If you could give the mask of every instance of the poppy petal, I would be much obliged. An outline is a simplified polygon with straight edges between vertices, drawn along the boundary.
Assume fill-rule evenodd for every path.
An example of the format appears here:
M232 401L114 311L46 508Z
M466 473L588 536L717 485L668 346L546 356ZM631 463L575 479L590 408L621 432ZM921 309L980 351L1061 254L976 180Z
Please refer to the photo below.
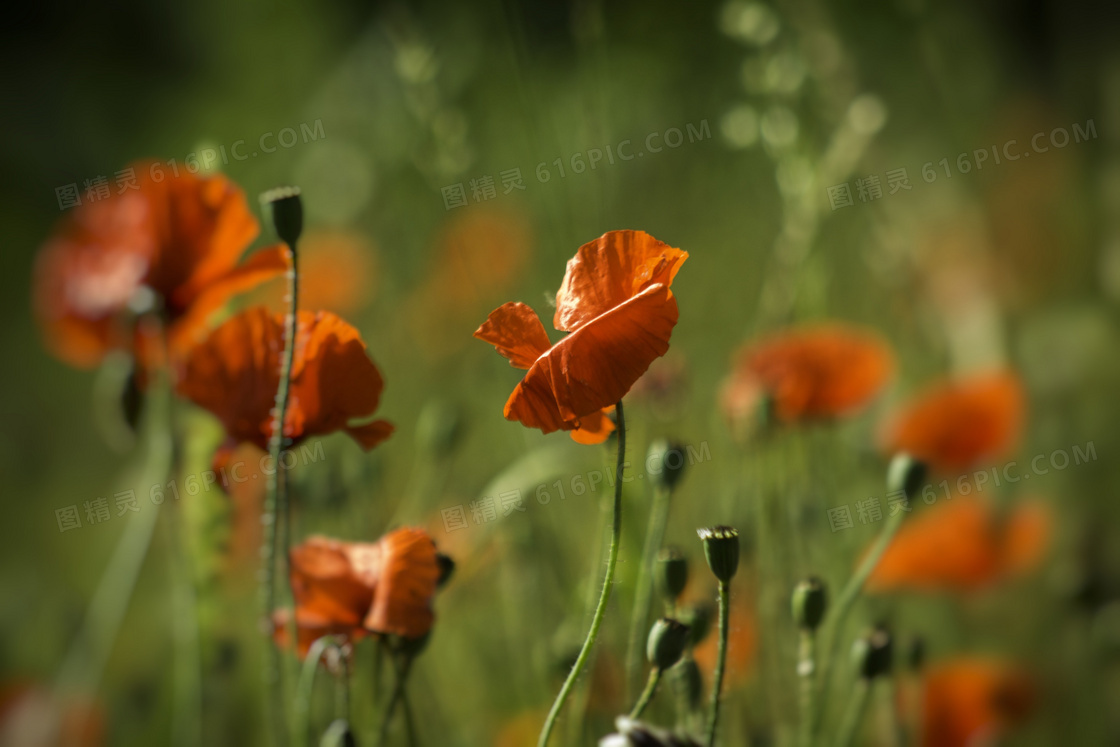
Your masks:
M395 425L383 420L377 420L372 422L355 426L348 426L344 429L363 449L368 451L391 436L395 429Z
M670 286L680 266L688 258L688 253L668 245L642 231L621 230L608 232L597 239L582 246L568 263L564 281L557 295L554 326L561 331L573 331L633 297L652 284Z
M605 442L616 429L615 423L608 415L614 408L605 408L580 419L577 427L570 432L571 439L579 444L592 445Z
M429 631L434 619L430 603L440 574L435 545L429 535L423 530L406 528L392 532L381 539L378 544L383 548L383 564L380 570L373 605L365 619L365 626L373 631L413 638L420 637Z
M548 351L551 344L546 331L538 316L528 305L518 302L509 302L491 312L487 319L475 332L473 336L493 345L502 356L508 358L512 367L524 369L530 368L535 360Z

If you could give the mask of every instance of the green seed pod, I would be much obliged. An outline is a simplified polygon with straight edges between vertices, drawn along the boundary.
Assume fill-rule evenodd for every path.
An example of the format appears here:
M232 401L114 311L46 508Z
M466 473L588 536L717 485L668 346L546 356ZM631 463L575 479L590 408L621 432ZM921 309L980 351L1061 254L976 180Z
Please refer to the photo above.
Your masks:
M801 581L796 585L791 598L791 608L794 621L803 631L816 631L824 617L827 607L827 589L819 578L814 576Z
M739 565L740 546L738 533L736 529L726 526L715 526L717 527L697 529L697 533L703 543L705 554L709 567L718 580L724 583L729 582L734 576Z
M319 747L356 747L356 741L352 731L348 723L345 719L335 719L328 727L322 736L319 743Z
M892 666L893 647L891 635L885 627L877 626L867 635L859 639L853 644L852 651L853 660L856 665L860 677L869 680L890 674Z
M262 194L260 199L263 205L270 208L273 225L277 235L293 250L302 232L303 214L299 187L278 187Z
M656 668L663 670L670 668L679 660L687 646L689 635L689 626L670 618L661 618L655 622L651 628L647 641L647 656L650 664Z
M652 443L647 453L646 468L654 484L671 490L677 485L683 476L685 464L685 446L662 438Z
M690 645L694 646L699 645L710 632L711 624L714 614L714 605L708 604L700 604L684 610L681 616L683 620L690 627Z
M922 462L905 453L899 453L892 460L888 468L887 479L887 490L892 493L902 491L909 502L917 496L927 477L927 466Z
M688 561L677 548L669 547L661 550L657 557L657 575L661 589L667 599L675 601L681 596L688 580Z

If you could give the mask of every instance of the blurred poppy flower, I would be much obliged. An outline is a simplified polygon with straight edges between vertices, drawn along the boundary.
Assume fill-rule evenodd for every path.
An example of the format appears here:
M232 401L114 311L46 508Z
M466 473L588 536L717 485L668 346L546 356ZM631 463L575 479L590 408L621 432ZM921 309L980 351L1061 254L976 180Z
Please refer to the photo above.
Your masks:
M540 709L524 711L503 724L495 736L493 742L494 747L524 747L524 745L535 743L547 716L547 711Z
M1002 371L977 375L936 385L904 407L885 428L883 440L884 450L889 453L907 452L926 463L935 471L954 474L964 471L985 459L997 457L1009 450L1017 438L1024 418L1024 393L1018 377L1011 372Z
M965 747L989 743L1026 718L1033 709L1036 696L1030 678L1016 667L1001 661L975 658L962 658L935 665L927 670L923 679L921 730L923 747Z
M233 445L248 442L267 450L272 428L274 399L279 383L280 359L283 349L283 315L271 315L265 308L255 307L238 314L219 326L205 341L192 349L183 363L177 391L218 417L226 428L227 442L214 459L219 467ZM382 376L369 356L357 330L330 312L299 312L295 354L291 377L290 401L283 434L295 444L311 435L326 435L342 429L365 449L369 450L393 433L393 425L381 420L350 426L351 420L372 415L378 406L383 386Z
M77 697L59 701L45 688L31 681L11 681L0 686L0 745L18 745L22 747L97 747L106 743L106 721L103 709L95 702L85 698Z
M893 357L887 345L873 334L851 326L832 323L823 325L788 331L748 345L739 353L731 374L722 389L721 404L730 423L742 423L758 416L760 404L768 402L777 418L784 422L834 418L850 413L866 405L884 386L893 370Z
M397 635L414 640L428 633L435 619L430 605L441 574L434 542L428 532L413 528L401 528L390 533L373 543L345 542L324 537L312 537L290 550L291 583L295 604L295 619L298 638L297 649L301 659L317 637L331 633L344 634L355 642L370 633ZM273 619L277 645L288 645L287 630L283 625L285 612Z
M200 335L209 316L233 295L286 270L286 250L280 245L257 251L245 263L237 264L242 253L260 231L241 190L223 175L201 176L182 171L177 175L157 171L159 164L140 162L130 168L136 175L136 189L82 204L68 216L43 246L35 266L34 308L50 349L62 360L80 367L95 366L110 350L124 347L150 366L161 353L138 340L127 321L130 304L144 287L155 293L166 324L171 355L182 354ZM157 181L152 172L164 174Z
M514 366L528 371L505 404L505 417L546 433L561 430L586 432L576 438L585 442L604 441L614 424L608 426L603 411L621 399L655 359L665 353L678 316L677 302L669 287L688 254L665 244L642 231L612 231L581 247L568 263L565 277L556 299L555 328L571 333L553 346L536 312L523 303L507 303L493 311L473 336L493 345Z
M1049 543L1052 517L1042 502L1020 503L1004 517L986 502L958 497L915 517L901 527L867 582L867 590L881 592L902 589L926 590L976 590L1013 575L1024 573L1034 568L1042 558Z

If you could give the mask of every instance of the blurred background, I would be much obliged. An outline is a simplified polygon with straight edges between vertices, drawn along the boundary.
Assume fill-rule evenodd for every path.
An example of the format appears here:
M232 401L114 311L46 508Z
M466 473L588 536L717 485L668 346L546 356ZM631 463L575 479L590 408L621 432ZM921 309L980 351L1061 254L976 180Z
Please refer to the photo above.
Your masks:
M879 493L885 461L876 451L875 427L892 406L944 375L1000 364L1017 369L1028 391L1028 418L1013 458L1093 446L1098 458L1042 477L1029 487L1054 510L1054 542L1044 565L1026 579L979 597L923 597L874 603L859 611L861 625L880 615L929 640L930 657L992 651L1027 663L1039 676L1041 694L1030 722L1009 736L1011 745L1106 744L1120 739L1120 635L1117 476L1120 352L1120 57L1114 8L1107 3L753 0L664 4L581 1L520 3L225 3L28 6L4 29L1 208L5 230L0 306L3 519L0 523L0 665L6 693L51 692L73 664L98 589L129 589L129 602L103 666L77 690L103 723L103 744L259 744L258 644L253 589L259 496L204 491L180 500L187 531L158 527L137 580L105 581L126 526L150 509L60 533L55 510L126 490L134 444L114 408L118 372L73 370L46 353L31 309L30 282L37 250L78 195L142 157L224 171L251 199L276 184L297 183L305 194L305 307L334 310L359 328L387 383L379 414L398 426L393 438L367 455L341 435L322 440L324 457L297 470L295 532L371 540L397 524L426 526L459 569L436 603L437 627L411 686L423 744L530 744L585 630L587 601L597 592L606 491L560 494L613 461L612 446L585 447L504 421L501 407L519 376L471 332L505 300L526 301L546 318L566 262L580 245L613 228L639 228L692 255L673 287L682 310L670 350L628 399L631 460L638 470L653 438L676 438L697 455L675 497L667 537L701 565L695 526L754 521L744 466L754 447L735 440L719 408L719 389L741 344L791 323L836 318L875 328L893 346L899 366L890 390L866 413L818 437L842 450L843 471L813 495L791 576L817 571L840 584L875 528L830 532L825 508ZM648 494L640 481L626 486L628 516L617 598L585 699L589 727L569 743L593 743L625 708L618 681ZM764 677L766 641L753 643L728 697L728 734L780 745ZM221 432L209 414L185 406L190 435L185 472L203 472ZM472 500L521 489L526 510L488 520L470 512ZM190 594L171 593L173 543L189 547ZM174 692L194 686L200 720L176 712ZM280 307L281 287L273 283L237 300ZM172 666L174 641L194 637L196 663ZM752 608L761 574L743 573L737 595ZM361 744L377 723L373 706L355 715ZM468 525L448 531L457 507Z

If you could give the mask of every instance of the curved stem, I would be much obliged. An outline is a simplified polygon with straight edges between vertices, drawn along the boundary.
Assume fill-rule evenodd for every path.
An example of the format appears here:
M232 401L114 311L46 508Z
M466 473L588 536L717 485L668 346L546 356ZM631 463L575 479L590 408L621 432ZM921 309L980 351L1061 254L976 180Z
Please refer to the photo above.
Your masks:
M861 677L857 681L842 722L837 734L836 747L850 747L860 724L868 702L870 689L870 682L866 679Z
M301 668L298 682L294 707L295 731L295 742L310 746L312 740L309 730L310 701L313 693L315 680L321 658L329 646L333 645L333 636L324 636L315 640L310 647Z
M625 424L623 406L621 399L616 406L618 449L613 510L612 535L608 554L607 567L600 597L594 613L589 631L575 663L552 706L538 740L538 747L546 747L560 712L576 681L586 666L592 649L597 638L609 601L618 554L621 530L621 509L622 477L625 461Z
M404 699L404 689L412 662L412 657L406 657L402 665L396 671L396 679L393 692L384 710L380 726L377 744L380 747L386 744L390 725L398 703Z
M268 482L268 488L262 520L266 530L262 548L261 601L263 611L262 628L269 651L265 659L264 678L269 694L267 710L269 727L276 744L286 744L283 702L283 685L281 677L281 651L271 640L271 617L276 608L276 583L274 578L278 547L281 538L278 531L280 522L284 522L284 551L286 568L287 545L289 532L286 519L288 514L285 472L281 455L284 444L284 428L290 393L290 377L294 360L298 305L298 273L296 248L289 245L288 299L289 305L284 324L284 348L274 408L269 451L274 470ZM290 624L290 639L297 641L294 612Z
M718 720L722 683L725 671L727 648L729 613L729 588L727 582L721 581L719 585L719 633L717 665L714 678L711 695L710 712L707 730L707 746L712 747L715 743L715 738Z
M823 648L825 657L821 664L821 670L818 685L820 691L812 718L812 733L814 737L818 735L826 708L829 692L830 677L833 664L839 655L838 648L846 617L862 591L864 585L890 544L902 523L905 512L901 508L893 515L889 516L875 543L843 590L829 615L827 634Z
M662 675L662 670L658 666L651 669L647 684L638 701L633 708L628 717L635 720L640 717L642 713L648 705L656 691Z
M627 682L627 700L635 688L641 670L643 634L647 625L652 594L653 578L653 566L663 541L668 514L670 490L664 486L656 486L654 494L654 499L651 507L649 521L636 582L634 606L632 612L626 662Z

